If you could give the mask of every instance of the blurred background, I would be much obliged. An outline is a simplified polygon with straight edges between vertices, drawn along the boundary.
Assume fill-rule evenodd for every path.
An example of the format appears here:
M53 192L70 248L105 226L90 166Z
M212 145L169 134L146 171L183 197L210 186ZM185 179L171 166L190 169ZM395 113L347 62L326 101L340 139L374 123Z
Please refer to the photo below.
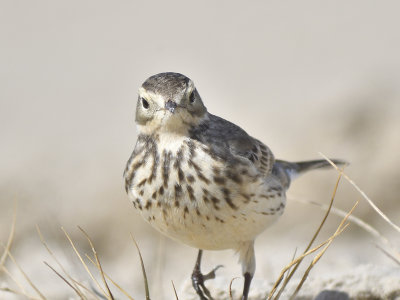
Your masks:
M107 273L138 299L144 296L138 255L129 237L132 232L142 249L154 299L173 298L172 279L179 290L191 273L197 251L164 238L143 221L133 208L125 193L122 176L125 164L133 149L137 134L134 122L134 112L138 88L146 78L156 73L168 71L180 72L193 79L209 111L234 122L268 145L277 157L292 161L319 158L318 152L352 162L346 171L389 217L397 223L400 217L399 185L400 143L400 3L396 1L349 0L345 1L177 1L125 1L83 0L57 1L1 0L0 9L0 242L5 245L10 230L14 207L17 202L17 229L12 252L22 267L47 297L61 299L74 293L42 261L54 262L45 250L36 232L37 224L49 245L72 274L82 281L88 278L61 230L62 225L84 254L90 252L89 245L77 226L83 227L92 238ZM338 175L334 170L310 173L294 183L288 194L287 211L276 225L262 234L256 242L257 267L256 278L274 282L282 267L289 262L296 248L303 250L323 216L323 211L311 205L300 204L295 200L310 200L328 204ZM311 275L339 269L345 270L364 263L394 264L373 245L377 241L354 225L349 227L332 246ZM242 274L233 251L206 252L204 259L204 271L220 263L226 265L218 274L231 278ZM400 239L362 200L354 214L377 228L399 247ZM347 211L361 196L346 182L342 181L334 205ZM341 220L332 214L319 240L327 238ZM8 277L0 273L0 286L16 287ZM11 262L6 264L16 278L20 276Z

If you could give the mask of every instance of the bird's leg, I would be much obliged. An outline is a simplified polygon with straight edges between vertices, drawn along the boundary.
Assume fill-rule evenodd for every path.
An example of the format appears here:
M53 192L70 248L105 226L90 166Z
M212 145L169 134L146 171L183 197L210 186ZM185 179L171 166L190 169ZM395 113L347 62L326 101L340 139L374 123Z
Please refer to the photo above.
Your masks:
M240 248L238 250L240 256L239 260L241 261L242 267L242 273L244 277L244 283L243 292L241 300L247 300L249 294L250 286L253 276L255 272L255 266L256 266L254 250L254 241L250 241L242 244Z
M196 292L199 296L201 300L211 300L213 299L208 289L205 287L204 282L209 279L214 279L215 277L215 271L219 268L223 266L219 265L207 274L205 275L202 274L200 268L202 256L202 250L199 250L195 266L191 276L192 282L192 284Z
M192 284L196 292L199 296L201 300L213 299L212 298L210 294L210 293L204 284L204 277L202 273L201 272L200 268L202 256L202 250L199 250L194 269L193 270L191 278L192 280ZM206 294L207 298L203 295Z
M247 300L248 298L249 291L252 278L254 276L247 272L247 273L244 274L244 283L243 294L241 300Z

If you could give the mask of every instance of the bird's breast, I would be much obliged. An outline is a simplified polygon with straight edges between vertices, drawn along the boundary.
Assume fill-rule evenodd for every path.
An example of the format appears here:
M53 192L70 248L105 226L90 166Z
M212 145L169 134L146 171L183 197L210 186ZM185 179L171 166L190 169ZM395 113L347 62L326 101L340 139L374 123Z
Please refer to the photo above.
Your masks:
M153 136L139 137L135 150L127 165L125 176L127 190L134 206L148 222L161 232L175 239L198 248L207 249L217 249L234 248L238 242L250 240L262 231L283 212L284 204L284 192L268 185L268 180L255 175L247 164L230 165L221 158L215 155L209 147L195 140L182 136L161 135Z

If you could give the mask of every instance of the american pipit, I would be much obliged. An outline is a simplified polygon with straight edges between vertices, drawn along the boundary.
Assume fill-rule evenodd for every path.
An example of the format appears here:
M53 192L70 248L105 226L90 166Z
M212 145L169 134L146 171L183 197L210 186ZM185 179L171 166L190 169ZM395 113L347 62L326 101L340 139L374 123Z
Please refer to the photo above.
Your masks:
M265 144L249 135L237 125L209 113L192 81L184 75L176 73L161 73L148 78L140 88L136 111L136 121L139 134L135 148L127 164L124 174L126 189L135 207L150 224L167 236L199 249L197 260L192 275L193 286L201 299L211 299L211 295L205 286L204 281L215 276L215 269L205 276L200 273L200 264L203 250L214 250L233 249L238 252L244 278L243 300L248 298L250 284L255 271L254 239L281 216L284 210L286 201L285 193L292 179L309 170L329 166L326 162L321 160L293 163L274 159L272 152Z

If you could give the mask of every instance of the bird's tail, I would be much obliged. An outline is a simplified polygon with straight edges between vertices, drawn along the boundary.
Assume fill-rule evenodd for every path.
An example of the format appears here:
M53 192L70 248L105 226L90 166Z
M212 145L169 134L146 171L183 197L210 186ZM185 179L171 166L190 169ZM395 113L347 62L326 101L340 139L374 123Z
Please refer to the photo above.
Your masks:
M286 188L289 187L291 181L295 179L299 176L308 171L316 169L322 169L327 168L332 166L328 161L324 160L316 160L296 162L289 162L281 160L276 160L273 169L273 173L280 178L283 184ZM348 165L348 163L342 160L334 159L330 159L335 165L340 166Z

